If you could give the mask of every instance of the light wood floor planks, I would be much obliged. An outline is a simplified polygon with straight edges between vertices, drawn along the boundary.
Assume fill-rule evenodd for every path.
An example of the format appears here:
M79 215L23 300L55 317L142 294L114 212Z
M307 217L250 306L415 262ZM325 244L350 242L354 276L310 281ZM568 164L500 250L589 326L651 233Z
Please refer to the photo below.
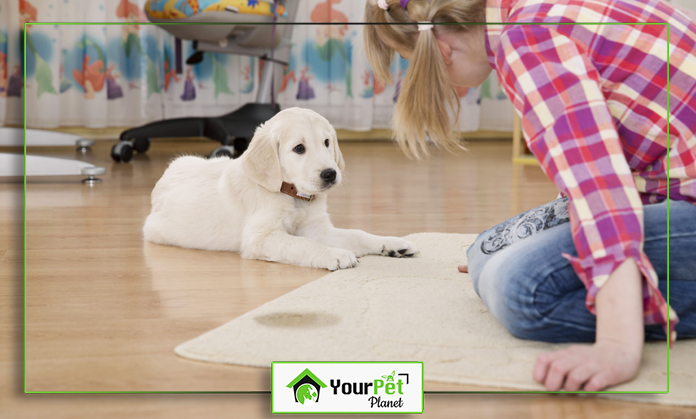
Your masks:
M31 391L245 391L269 389L269 370L208 364L181 359L172 352L173 347L328 273L326 271L241 259L237 254L180 249L144 243L139 232L149 209L149 193L173 155L185 153L207 154L216 145L203 141L154 142L150 151L127 164L113 164L108 155L112 142L99 142L84 159L107 168L104 183L91 188L79 183L79 178L33 178L27 186L27 355L26 386ZM345 143L341 145L348 166L344 184L329 196L329 209L336 226L363 229L376 234L401 235L426 231L478 233L514 215L555 198L557 193L538 167L512 166L509 142L479 142L470 144L470 152L460 156L438 154L431 161L410 162L390 143ZM0 180L0 250L0 338L0 417L16 418L121 417L270 417L269 395L226 395L72 396L23 394L23 301L22 180ZM694 410L564 396L539 395L525 396L443 395L426 395L426 414L435 417L461 417L463 412L478 418L518 417L522 418L593 417L685 418L696 414ZM467 391L482 388L426 383L426 390ZM32 149L35 154L75 158L74 150Z

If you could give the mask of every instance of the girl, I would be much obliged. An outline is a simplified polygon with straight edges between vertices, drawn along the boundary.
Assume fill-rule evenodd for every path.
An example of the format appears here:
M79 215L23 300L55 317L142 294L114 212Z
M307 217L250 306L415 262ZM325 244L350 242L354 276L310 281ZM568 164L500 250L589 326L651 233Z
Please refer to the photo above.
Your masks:
M376 25L365 26L366 53L377 77L390 82L390 65L394 51L411 62L396 106L393 127L397 141L407 153L417 157L427 154L427 138L445 149L460 148L450 115L457 115L456 87L479 87L493 70L522 120L525 140L546 173L562 193L563 198L520 215L481 234L468 251L469 268L474 287L493 316L516 337L551 342L595 342L538 356L532 376L550 390L595 391L632 379L638 371L644 339L696 338L696 107L696 25L684 14L661 0L372 0L366 5L365 21ZM669 208L670 307L666 304L668 204ZM617 25L578 25L582 23L622 23Z

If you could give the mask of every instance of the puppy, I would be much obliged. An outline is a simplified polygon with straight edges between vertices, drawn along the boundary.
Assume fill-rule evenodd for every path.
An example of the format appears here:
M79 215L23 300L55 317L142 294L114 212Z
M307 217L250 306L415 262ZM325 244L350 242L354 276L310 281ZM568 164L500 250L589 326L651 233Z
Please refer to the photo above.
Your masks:
M419 252L414 244L400 238L375 236L360 230L334 228L327 213L327 192L341 182L344 161L337 142L336 132L329 122L314 111L298 108L288 108L257 128L247 151L235 161L227 158L206 159L190 156L180 157L172 162L154 188L151 199L152 210L143 227L145 239L155 243L207 250L240 252L242 257L333 270L355 267L359 256L374 254L396 257L411 257Z

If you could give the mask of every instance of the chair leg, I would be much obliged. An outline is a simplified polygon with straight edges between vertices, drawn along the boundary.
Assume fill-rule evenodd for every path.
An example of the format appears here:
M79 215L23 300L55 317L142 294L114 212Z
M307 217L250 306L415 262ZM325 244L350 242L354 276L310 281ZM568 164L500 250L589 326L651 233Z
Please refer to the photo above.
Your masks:
M134 128L123 131L120 136L120 141L127 141L140 138L184 137L197 137L203 135L206 118L202 117L193 117L191 118L180 118L161 120L153 122Z
M521 120L517 112L514 110L513 129L513 133L512 156L513 160L519 159L522 155L522 141Z
M514 163L519 163L525 165L529 165L538 166L539 164L535 157L525 152L528 151L525 146L522 127L521 119L516 111L514 114L513 133L513 149L512 153L513 155L512 159Z

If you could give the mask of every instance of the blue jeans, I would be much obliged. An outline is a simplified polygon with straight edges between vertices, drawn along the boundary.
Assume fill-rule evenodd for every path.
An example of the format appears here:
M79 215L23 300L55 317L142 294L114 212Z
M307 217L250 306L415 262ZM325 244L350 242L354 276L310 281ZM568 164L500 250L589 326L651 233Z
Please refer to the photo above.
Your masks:
M492 315L514 336L523 339L551 342L594 342L596 319L585 307L586 289L567 260L561 254L577 255L571 234L567 211L567 198L562 198L521 214L481 234L467 252L469 269L474 288ZM677 338L696 338L696 205L683 201L670 201L669 262L670 305L681 318L676 327ZM659 204L645 205L644 210L644 251L654 266L659 279L659 287L665 299L667 298L667 201ZM645 326L645 340L662 340L667 339L660 325Z

